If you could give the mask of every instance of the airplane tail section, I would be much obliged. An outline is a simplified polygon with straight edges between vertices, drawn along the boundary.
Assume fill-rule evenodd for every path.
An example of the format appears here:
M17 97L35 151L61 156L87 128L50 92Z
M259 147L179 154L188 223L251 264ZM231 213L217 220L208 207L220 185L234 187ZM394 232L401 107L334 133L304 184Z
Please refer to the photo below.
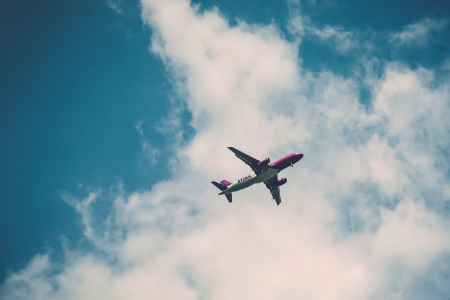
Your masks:
M218 183L214 181L210 182L222 191L226 190L231 183L225 180L224 180L220 183ZM225 195L229 203L233 202L232 201L232 194L230 193ZM228 183L226 186L224 183L224 182Z
M226 180L222 180L220 183L223 185L228 187L228 186L232 184L232 183Z
M226 190L228 187L222 184L218 183L214 181L210 182L222 191Z
M233 202L232 201L232 193L228 193L230 194L225 194L226 197L229 203Z

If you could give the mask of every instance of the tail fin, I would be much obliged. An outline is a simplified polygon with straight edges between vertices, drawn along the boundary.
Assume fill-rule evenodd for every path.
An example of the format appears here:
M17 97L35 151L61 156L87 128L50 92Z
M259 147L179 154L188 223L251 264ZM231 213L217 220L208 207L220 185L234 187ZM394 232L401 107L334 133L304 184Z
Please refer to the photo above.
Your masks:
M228 187L226 185L218 183L214 181L210 182L222 191L226 190ZM229 194L225 194L226 197L229 203L233 202L232 201L232 195L230 192ZM226 182L230 184L232 183ZM227 180L222 180L225 181Z
M232 193L228 193L230 194L225 194L226 197L229 203L233 202L232 201Z
M232 183L226 180L222 180L220 183L223 185L227 186L227 187L232 184Z

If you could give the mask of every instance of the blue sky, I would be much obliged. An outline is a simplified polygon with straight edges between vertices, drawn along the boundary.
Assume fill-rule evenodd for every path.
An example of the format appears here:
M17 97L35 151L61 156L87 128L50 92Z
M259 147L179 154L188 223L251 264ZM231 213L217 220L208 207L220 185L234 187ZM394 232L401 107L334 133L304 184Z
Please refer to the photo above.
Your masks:
M152 142L163 146L164 137L153 129L156 123L167 114L168 105L164 72L161 62L149 54L150 31L141 24L137 3L131 4L127 16L118 16L101 1L78 1L63 3L56 1L47 1L38 4L31 2L11 2L2 4L2 106L1 129L2 185L1 218L2 242L1 275L3 279L8 269L30 258L37 252L48 246L58 247L62 235L73 236L75 241L81 237L74 211L65 203L61 201L60 193L67 190L76 191L79 184L87 187L108 186L120 179L124 180L129 188L136 189L147 187L154 181L167 175L163 166L157 173L146 167L140 167L141 137L134 127L140 120L145 134L152 134Z
M136 299L144 295L167 298L220 299L303 296L319 299L404 298L446 298L450 262L448 133L450 50L450 5L444 1L301 1L193 1L107 1L56 2L4 1L0 7L0 73L1 81L0 124L1 189L0 214L0 261L1 293L8 299L25 299L29 293L48 299L70 294L75 300L114 290L118 299L134 290ZM240 193L231 207L208 182L212 180L236 179L249 171L224 148L231 145L259 158L277 158L291 152L305 152L305 157L288 175L288 184L283 186L281 210L275 207L261 186ZM271 270L271 284L262 289L261 270ZM244 269L236 279L228 279L238 265ZM251 279L244 286L240 276ZM303 289L295 281L308 282ZM313 262L324 261L330 269Z

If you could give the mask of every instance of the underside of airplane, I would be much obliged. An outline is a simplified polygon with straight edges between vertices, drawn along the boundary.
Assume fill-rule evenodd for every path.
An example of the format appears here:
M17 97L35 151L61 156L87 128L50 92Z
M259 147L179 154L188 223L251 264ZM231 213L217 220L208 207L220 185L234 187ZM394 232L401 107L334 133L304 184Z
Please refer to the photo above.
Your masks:
M295 164L303 157L303 153L292 153L272 163L271 164L269 158L260 161L232 147L228 147L236 156L246 164L249 165L253 172L233 183L223 179L220 183L213 181L211 183L221 190L220 195L225 195L230 204L232 201L232 193L246 188L254 184L263 182L270 191L273 198L278 205L281 203L280 186L286 183L288 179L284 178L278 179L278 173L284 169Z

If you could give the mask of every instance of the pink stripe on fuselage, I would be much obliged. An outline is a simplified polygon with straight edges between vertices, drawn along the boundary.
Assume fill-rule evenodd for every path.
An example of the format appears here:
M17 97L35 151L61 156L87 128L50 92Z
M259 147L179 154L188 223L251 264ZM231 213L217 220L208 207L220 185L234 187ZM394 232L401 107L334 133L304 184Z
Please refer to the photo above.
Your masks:
M292 153L268 165L271 167L273 167L279 169L283 169L290 166L292 162L292 164L294 164L300 160L303 156L303 154L301 153Z

